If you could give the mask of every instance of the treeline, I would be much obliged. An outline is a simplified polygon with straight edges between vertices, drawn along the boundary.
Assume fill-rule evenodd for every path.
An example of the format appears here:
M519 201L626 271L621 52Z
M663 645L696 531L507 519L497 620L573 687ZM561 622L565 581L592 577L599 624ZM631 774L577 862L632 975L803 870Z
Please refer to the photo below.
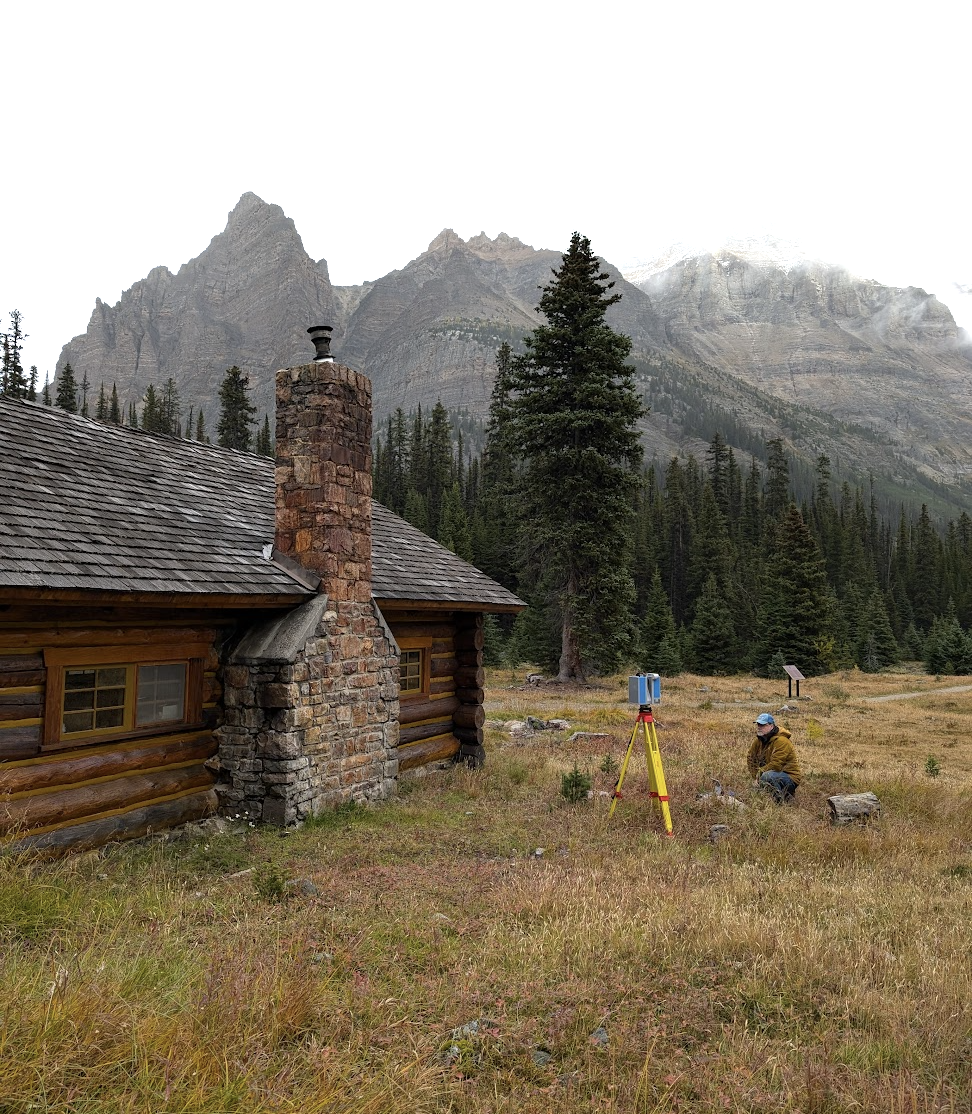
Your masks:
M765 444L766 461L741 462L720 431L715 432L702 459L674 457L663 470L653 465L641 469L629 542L617 556L635 584L635 601L619 639L618 662L671 675L687 668L701 673L776 672L785 660L809 675L854 666L873 672L901 660L923 660L931 672L972 673L972 522L966 513L937 530L926 508L902 508L893 522L879 512L872 488L833 483L829 458L818 457L813 495L796 506L791 479L791 461L780 438ZM430 414L395 412L375 440L374 496L401 516L520 595L531 605L500 638L497 624L491 623L491 654L554 668L560 648L555 624L548 619L552 602L536 594L542 580L522 542L530 536L517 488L517 462L506 457L494 425L481 455L466 452L461 435L454 437L447 411L439 403Z
M85 373L79 382L71 364L67 362L58 378L53 398L47 381L42 387L40 402L103 422L206 443L210 442L203 410L190 405L184 413L177 383L170 376L160 388L149 383L140 404L132 400L123 412L115 382L108 392L101 382L96 399L91 399L91 385ZM216 429L217 443L221 446L272 457L274 450L269 415L265 415L262 426L254 432L256 410L250 401L248 376L236 365L226 371L219 390L220 411ZM3 354L0 395L37 402L37 369L34 365L26 376L21 365L22 341L22 314L13 310L9 332L0 333Z

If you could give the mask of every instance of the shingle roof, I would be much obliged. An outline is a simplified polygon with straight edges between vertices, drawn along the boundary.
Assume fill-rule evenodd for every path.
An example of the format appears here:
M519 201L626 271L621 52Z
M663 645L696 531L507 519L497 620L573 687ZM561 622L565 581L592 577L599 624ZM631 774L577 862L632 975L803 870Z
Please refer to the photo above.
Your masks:
M101 423L38 404L0 398L0 586L70 590L127 591L144 593L298 597L311 594L307 587L263 555L274 538L274 462L246 453ZM380 506L374 503L373 588L376 597L505 606L523 606L515 596Z

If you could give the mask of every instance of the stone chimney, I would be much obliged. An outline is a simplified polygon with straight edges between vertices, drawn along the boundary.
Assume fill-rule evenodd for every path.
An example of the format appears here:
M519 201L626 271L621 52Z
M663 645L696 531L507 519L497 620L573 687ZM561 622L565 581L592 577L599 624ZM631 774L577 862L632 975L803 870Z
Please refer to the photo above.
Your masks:
M332 601L371 602L371 530L372 456L371 383L366 377L330 360L319 360L276 373L276 553L322 578L322 589Z
M326 326L313 328L317 359L304 365L279 371L276 377L276 529L272 559L309 585L321 580L316 595L295 610L254 627L244 635L224 670L224 724L218 731L220 782L216 785L223 811L284 826L347 800L383 799L395 791L399 726L398 648L371 595L371 387L369 379L333 361L329 354Z

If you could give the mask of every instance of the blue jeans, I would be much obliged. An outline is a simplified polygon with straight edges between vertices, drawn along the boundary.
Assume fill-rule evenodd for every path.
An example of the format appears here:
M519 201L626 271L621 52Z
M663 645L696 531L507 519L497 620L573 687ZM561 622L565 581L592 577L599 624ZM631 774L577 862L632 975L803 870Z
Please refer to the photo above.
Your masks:
M778 803L793 798L797 785L789 775L781 771L764 771L759 778L759 786L770 790Z

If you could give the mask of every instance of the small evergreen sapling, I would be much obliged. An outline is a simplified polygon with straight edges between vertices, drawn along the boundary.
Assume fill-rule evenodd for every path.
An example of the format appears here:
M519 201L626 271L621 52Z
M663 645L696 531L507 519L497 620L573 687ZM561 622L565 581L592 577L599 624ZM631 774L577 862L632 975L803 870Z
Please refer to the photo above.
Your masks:
M576 803L587 798L589 793L592 789L592 779L587 775L581 772L575 761L573 769L569 772L562 775L561 782L561 796L570 803Z

